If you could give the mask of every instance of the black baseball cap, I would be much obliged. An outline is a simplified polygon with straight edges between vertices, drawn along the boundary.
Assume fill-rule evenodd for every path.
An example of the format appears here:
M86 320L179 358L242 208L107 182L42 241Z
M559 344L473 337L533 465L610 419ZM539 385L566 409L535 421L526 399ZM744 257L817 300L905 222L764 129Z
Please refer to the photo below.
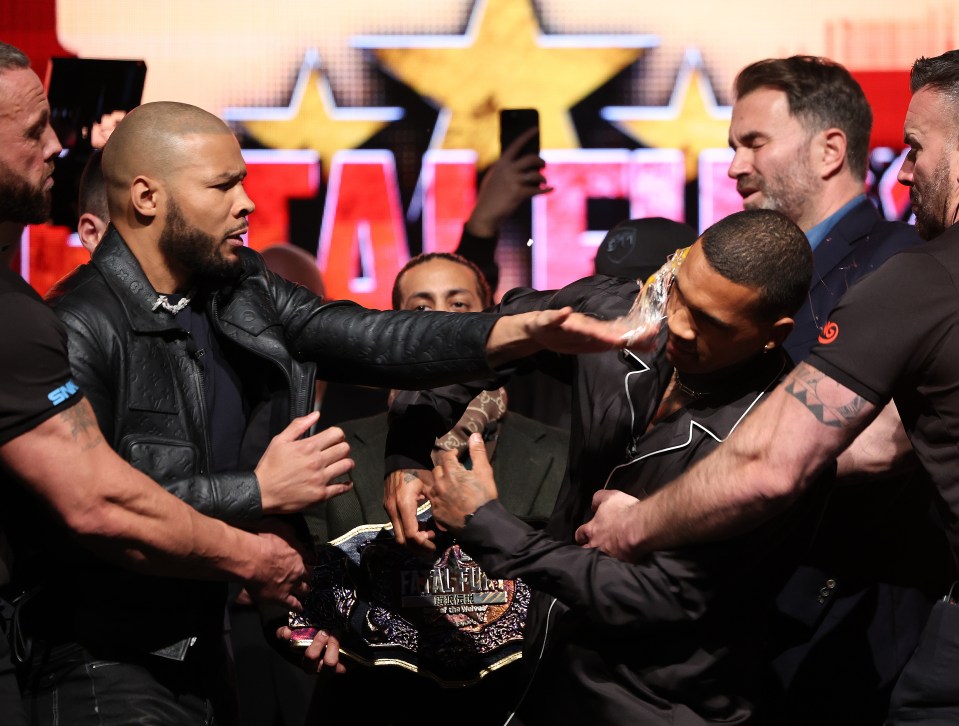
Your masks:
M597 274L636 279L644 281L665 263L667 256L679 249L690 246L699 236L690 225L660 217L625 220L609 231L598 248L595 258L595 270Z

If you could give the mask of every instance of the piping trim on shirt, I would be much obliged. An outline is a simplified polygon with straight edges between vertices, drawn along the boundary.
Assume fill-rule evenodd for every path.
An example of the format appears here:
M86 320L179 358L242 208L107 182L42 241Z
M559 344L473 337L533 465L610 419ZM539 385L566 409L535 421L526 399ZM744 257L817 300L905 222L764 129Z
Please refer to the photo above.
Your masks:
M725 438L720 436L696 420L690 422L688 437L684 443L648 452L615 467L611 470L602 489L607 488L614 473L621 469L652 456L684 448L692 442L694 428L699 428L718 442L723 443L736 429L748 414L779 380L779 376L785 367L784 362L778 373L768 385L753 399L733 425ZM628 373L626 378L633 373L642 371L636 371ZM633 412L632 402L630 398L630 407ZM629 392L627 386L627 396L629 399ZM636 414L633 413L633 420Z
M538 667L544 655L549 631L550 617L553 608L558 600L554 597L551 602L545 618L545 625L541 649L538 655L531 674L526 686L515 707L508 717L503 726L508 726L522 705L530 689L538 671Z

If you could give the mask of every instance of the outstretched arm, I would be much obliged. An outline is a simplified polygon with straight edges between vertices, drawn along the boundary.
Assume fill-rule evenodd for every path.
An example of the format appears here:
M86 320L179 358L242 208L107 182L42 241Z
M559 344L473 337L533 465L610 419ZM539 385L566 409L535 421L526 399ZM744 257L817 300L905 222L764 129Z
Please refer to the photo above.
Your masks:
M721 538L750 529L787 507L812 479L853 440L878 413L877 407L805 362L797 367L755 412L749 416L723 446L647 500L639 501L619 492L599 492L594 499L595 517L577 530L577 541L623 559L634 560L652 551Z
M306 290L265 271L262 277L253 275L251 285L263 284L274 303L291 352L297 359L316 361L320 379L412 390L487 377L495 367L542 350L577 353L604 351L620 344L627 327L615 321L605 322L571 310L544 310L509 316L498 316L485 313L460 313L368 310L344 300L327 304Z
M123 461L104 441L89 403L84 399L0 447L0 462L47 504L83 544L108 559L150 574L213 579L237 578L246 581L253 595L295 608L307 572L301 553L280 537L266 533L256 536L203 516Z
M577 354L602 352L623 344L622 336L628 330L625 325L617 321L605 321L575 312L570 306L557 310L544 310L501 317L493 327L487 342L487 354L491 366L497 367L514 360L532 355L543 350L564 354Z

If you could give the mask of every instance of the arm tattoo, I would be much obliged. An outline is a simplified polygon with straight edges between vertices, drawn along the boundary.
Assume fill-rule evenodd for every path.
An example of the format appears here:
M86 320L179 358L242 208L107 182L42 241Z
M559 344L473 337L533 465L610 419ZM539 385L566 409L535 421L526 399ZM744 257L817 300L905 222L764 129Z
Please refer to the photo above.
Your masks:
M838 428L846 428L854 423L867 402L860 396L856 395L840 405L832 405L825 403L819 395L818 389L825 379L835 384L829 377L815 369L808 366L800 366L794 370L787 382L785 390L804 405L819 421L828 426Z
M85 401L81 401L61 414L62 418L71 426L71 434L74 440L80 443L84 450L93 449L101 443L102 439L96 419L91 408Z

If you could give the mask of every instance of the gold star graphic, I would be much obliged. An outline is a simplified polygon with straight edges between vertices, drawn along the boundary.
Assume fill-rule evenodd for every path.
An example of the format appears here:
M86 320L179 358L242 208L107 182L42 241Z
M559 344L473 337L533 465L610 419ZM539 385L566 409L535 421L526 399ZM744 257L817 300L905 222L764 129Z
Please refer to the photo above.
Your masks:
M601 116L647 147L681 149L685 155L687 182L697 178L699 155L706 148L728 148L728 130L731 117L731 106L718 106L710 83L704 72L700 54L694 50L688 50L677 77L669 105L664 107L607 107L601 110Z
M316 51L307 52L299 71L289 106L280 108L232 107L224 111L224 120L240 123L259 143L270 148L283 149L312 149L319 153L324 175L329 171L329 162L336 151L359 147L388 123L403 118L403 109L391 107L367 108L343 108L336 105L327 76L321 71Z
M543 35L530 0L476 0L465 36L358 36L352 40L352 46L371 50L388 72L442 108L430 143L431 148L476 149L481 168L498 158L498 111L505 108L532 107L539 109L542 148L575 148L579 146L569 109L659 42L653 35Z

